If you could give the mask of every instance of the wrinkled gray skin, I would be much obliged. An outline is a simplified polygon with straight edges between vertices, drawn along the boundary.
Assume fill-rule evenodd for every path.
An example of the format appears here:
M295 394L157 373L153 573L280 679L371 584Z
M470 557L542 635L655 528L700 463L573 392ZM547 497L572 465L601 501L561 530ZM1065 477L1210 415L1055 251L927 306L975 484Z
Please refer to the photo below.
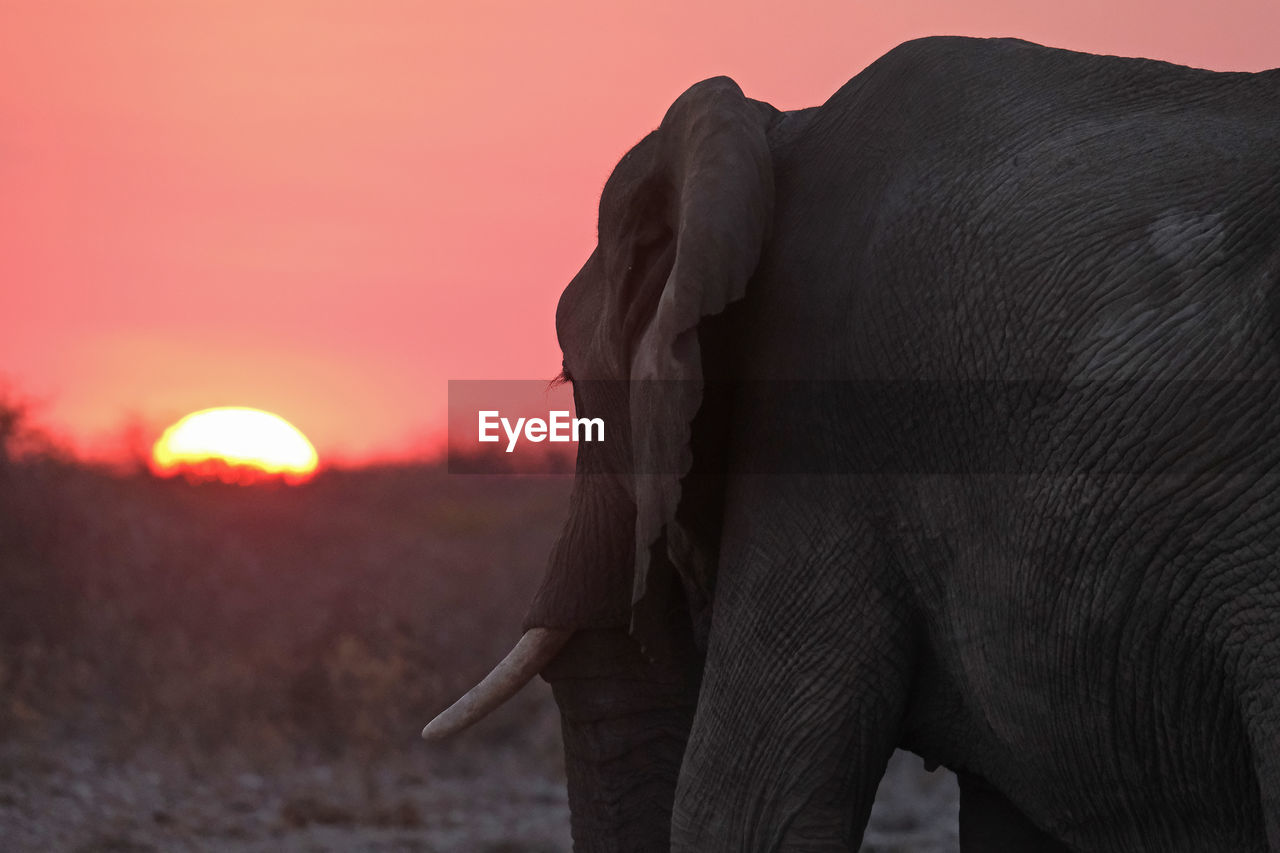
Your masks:
M746 97L725 77L696 84L618 165L601 196L598 247L561 297L556 325L581 414L605 418L609 442L582 446L570 515L527 624L578 629L545 673L562 711L576 850L856 850L887 758L898 745L959 773L964 850L1280 851L1280 411L1274 391L1221 386L1231 423L1203 428L1203 413L1179 422L1175 383L1128 386L1106 380L1277 379L1280 367L1280 71L1239 75L1053 50L1018 41L940 38L910 42L885 55L819 107L786 114ZM761 388L789 379L1092 380L1101 391L1072 395L1044 429L1024 428L977 392L945 414L927 406L898 421L831 391L803 414L781 408ZM926 464L867 472L838 462L889 438ZM1129 441L1160 451L1126 467Z

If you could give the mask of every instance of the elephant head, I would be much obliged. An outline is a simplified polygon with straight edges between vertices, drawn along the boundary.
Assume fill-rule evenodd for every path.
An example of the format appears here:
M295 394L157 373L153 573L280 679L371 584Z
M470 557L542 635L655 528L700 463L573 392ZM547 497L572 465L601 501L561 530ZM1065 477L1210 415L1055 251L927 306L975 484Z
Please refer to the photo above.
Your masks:
M564 720L575 837L581 849L651 849L666 844L671 802L696 698L700 664L693 622L705 624L716 556L716 529L703 500L694 500L695 430L708 428L704 403L710 342L706 323L743 297L769 232L775 184L766 132L781 114L766 104L748 99L729 78L714 78L693 86L675 101L660 125L623 158L604 187L600 205L598 246L561 296L555 321L579 415L605 420L607 442L580 444L570 513L526 620L527 632L508 658L480 685L423 730L426 738L442 737L477 720L541 671L552 681Z

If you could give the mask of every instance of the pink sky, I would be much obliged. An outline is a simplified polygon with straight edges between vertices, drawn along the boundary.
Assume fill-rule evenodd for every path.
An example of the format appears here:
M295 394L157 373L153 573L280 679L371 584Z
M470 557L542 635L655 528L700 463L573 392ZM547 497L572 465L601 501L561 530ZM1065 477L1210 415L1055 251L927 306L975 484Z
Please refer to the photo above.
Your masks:
M551 377L560 366L552 319L558 294L592 248L599 189L621 153L658 122L669 103L692 82L717 74L732 75L748 94L787 109L817 104L876 57L903 40L927 34L1008 35L1079 50L1151 57L1222 70L1257 70L1280 65L1280 5L1273 0L1204 3L1116 0L1032 5L1024 0L857 2L465 2L125 2L27 2L0 6L0 382L38 404L37 419L85 453L109 453L129 420L161 427L189 411L216 405L250 405L282 414L311 438L323 457L359 460L420 452L444 424L447 379Z

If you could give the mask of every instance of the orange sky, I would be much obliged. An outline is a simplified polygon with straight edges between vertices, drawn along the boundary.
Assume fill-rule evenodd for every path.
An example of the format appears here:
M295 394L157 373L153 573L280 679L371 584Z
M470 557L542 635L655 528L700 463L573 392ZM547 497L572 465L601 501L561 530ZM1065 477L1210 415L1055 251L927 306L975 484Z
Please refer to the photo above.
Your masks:
M592 248L598 191L622 152L657 123L673 98L698 79L728 73L751 95L785 109L817 104L878 55L905 39L928 34L1013 35L1061 47L1164 59L1223 70L1256 70L1280 65L1280 4L1273 0L1204 3L1110 0L1041 4L1024 0L708 2L324 2L317 0L174 2L18 0L0 5L0 381L38 403L37 418L86 454L109 452L130 419L158 428L195 409L233 404L266 408L294 422L325 456L358 460L419 452L443 424L447 379L551 377L560 367L552 320L559 292Z

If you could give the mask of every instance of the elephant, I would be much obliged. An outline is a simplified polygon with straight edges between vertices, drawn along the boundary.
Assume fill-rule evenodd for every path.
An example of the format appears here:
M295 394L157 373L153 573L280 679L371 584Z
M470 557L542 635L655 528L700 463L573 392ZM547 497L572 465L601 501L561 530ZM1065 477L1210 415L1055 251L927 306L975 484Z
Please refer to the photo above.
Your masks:
M1280 851L1280 284L1280 70L1226 74L1149 60L1084 54L1011 39L935 37L905 42L868 66L820 106L781 112L721 76L692 85L616 166L600 196L597 246L560 297L555 326L578 413L604 419L609 441L579 445L569 513L515 650L481 683L423 730L430 740L464 728L541 673L561 712L574 844L577 851L857 850L883 770L896 747L956 772L960 786L960 847L965 851Z

